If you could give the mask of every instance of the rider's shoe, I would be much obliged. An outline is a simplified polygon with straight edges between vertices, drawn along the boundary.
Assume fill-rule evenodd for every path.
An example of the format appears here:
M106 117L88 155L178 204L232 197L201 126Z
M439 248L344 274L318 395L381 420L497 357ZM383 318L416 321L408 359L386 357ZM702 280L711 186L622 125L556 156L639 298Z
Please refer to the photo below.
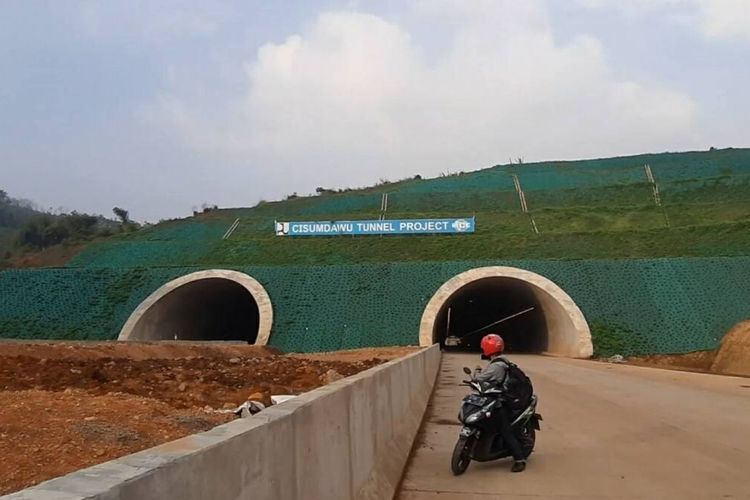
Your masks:
M511 472L515 473L524 471L526 467L526 460L516 460L515 462L514 460L511 470Z

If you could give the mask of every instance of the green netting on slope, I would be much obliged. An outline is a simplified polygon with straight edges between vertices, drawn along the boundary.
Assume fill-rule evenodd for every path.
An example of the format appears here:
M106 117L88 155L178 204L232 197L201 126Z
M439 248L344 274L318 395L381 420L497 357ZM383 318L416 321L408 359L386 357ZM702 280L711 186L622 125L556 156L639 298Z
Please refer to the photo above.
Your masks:
M146 266L196 265L218 245L221 240L197 239L195 240L171 241L120 241L96 243L74 258L67 266L71 267L107 267L116 268Z
M657 182L666 182L724 176L734 179L750 174L750 150L744 149L665 154L650 154L627 157L576 161L532 163L520 165L498 166L480 171L408 183L391 191L405 194L464 190L475 191L491 191L514 190L512 174L517 174L524 191L588 188L642 183L647 181L643 165L650 165Z
M743 201L730 204L698 206L667 206L666 210L671 226L667 227L663 212L655 206L601 208L593 211L578 207L551 210L545 209L531 210L540 234L535 234L528 217L520 212L477 213L477 232L473 235L333 237L307 238L282 238L274 236L271 221L243 219L235 233L227 240L200 243L160 242L133 242L105 243L93 245L71 263L70 267L140 267L193 265L213 267L255 265L300 265L414 261L439 261L461 259L544 259L651 258L682 256L702 257L750 255L750 206ZM392 213L396 217L428 217L430 213Z
M202 257L209 253L219 241L230 225L226 220L217 220L210 222L191 220L167 223L142 230L123 237L119 237L91 245L69 262L68 267L124 267L194 265L200 262Z
M616 351L626 355L653 353L683 352L715 348L723 334L738 321L750 317L750 257L731 258L612 261L551 261L523 260L380 264L340 266L298 266L235 268L256 277L267 289L274 307L274 324L271 343L285 350L314 351L360 347L416 344L419 321L427 301L442 283L464 270L487 265L506 265L531 270L554 280L576 301L591 324L598 354L606 355ZM130 313L147 296L167 281L198 268L164 268L160 269L64 269L9 271L0 273L0 337L29 338L114 339Z
M662 227L661 215L654 209L652 187L644 181L643 164L650 164L658 181L665 210L674 227L745 222L748 216L739 205L750 198L750 150L726 150L706 152L654 155L571 162L554 162L497 167L473 173L428 180L412 180L364 192L355 192L294 199L281 203L267 203L251 209L217 211L189 220L171 222L91 246L70 262L70 267L120 267L258 263L263 264L351 262L448 258L459 256L473 258L530 256L536 258L644 257L684 255L738 255L746 248L732 237L729 247L722 242L699 253L673 244L674 235L659 232L632 236L630 241L612 250L605 235L587 235L581 249L566 241L564 246L573 253L554 250L556 242L545 239L518 241L515 248L506 244L509 236L530 232L531 222L518 215L520 203L513 187L511 173L517 173L526 193L526 201L543 235L580 232L637 230L648 231ZM377 218L383 191L389 193L388 217L435 217L477 214L478 233L484 240L473 237L456 245L448 238L437 241L420 239L417 251L402 242L344 243L340 240L297 244L311 251L298 253L273 240L273 220ZM237 216L242 222L228 242L220 238ZM735 204L727 207L708 207L703 204ZM705 247L699 234L695 245ZM640 240L655 237L650 244ZM575 207L587 207L588 213ZM489 236L489 231L502 232Z
M750 315L750 258L733 259L675 259L656 261L586 261L568 262L540 261L462 262L427 264L395 264L294 269L305 278L286 284L296 290L292 296L285 287L284 320L273 343L284 349L321 350L369 345L385 345L415 343L419 320L429 298L442 283L461 271L489 264L503 264L535 271L555 281L572 296L592 324L617 326L627 337L620 350L622 354L661 352L682 352L714 348L728 328ZM732 290L730 300L725 300L727 287ZM274 285L269 282L268 287L272 297Z
M614 169L586 169L565 165L560 166L536 165L534 166L524 166L517 169L517 173L521 187L525 191L603 187L616 185L641 183L646 180L643 165L636 165Z
M346 195L330 195L320 197L318 203L312 204L298 212L299 215L312 216L323 214L330 214L366 211L375 215L379 213L382 196L380 193L370 193L366 194Z
M653 190L650 184L641 182L627 185L568 189L524 191L529 210L544 208L560 208L584 206L589 207L604 207L646 205L653 204Z
M393 213L416 212L426 212L457 216L492 210L497 211L511 210L520 211L520 204L517 192L513 190L500 190L489 192L464 190L466 191L434 191L422 193L406 193L399 191L388 194L388 218L393 218Z
M515 189L512 177L502 166L471 172L465 172L458 174L407 183L394 189L390 189L389 193L417 194L422 193L454 191L458 190L481 191L511 191Z
M221 238L228 228L231 219L226 220L217 220L210 222L206 222L195 220L185 220L177 222L172 222L148 228L134 233L128 238L129 240L150 241L186 241L213 240Z
M746 150L735 150L731 152L699 153L687 153L683 155L668 155L663 158L657 157L649 162L654 176L657 182L667 182L684 179L712 178L717 177L741 177L750 175L750 152Z
M669 182L659 182L658 186L663 202L667 203L675 201L698 203L703 202L713 202L731 200L746 200L750 192L750 176L740 176L691 179Z
M296 198L282 202L276 202L264 203L252 209L252 215L257 216L264 215L281 220L286 217L295 216L311 217L330 214L356 212L370 212L375 215L379 214L382 197L382 193L363 193L353 192L351 193L329 194L320 196Z
M39 270L11 270L0 273L0 296L4 297L0 305L0 338L46 339L103 340L116 338L127 318L143 299L167 281L193 271L193 268L135 269L77 269L60 268Z

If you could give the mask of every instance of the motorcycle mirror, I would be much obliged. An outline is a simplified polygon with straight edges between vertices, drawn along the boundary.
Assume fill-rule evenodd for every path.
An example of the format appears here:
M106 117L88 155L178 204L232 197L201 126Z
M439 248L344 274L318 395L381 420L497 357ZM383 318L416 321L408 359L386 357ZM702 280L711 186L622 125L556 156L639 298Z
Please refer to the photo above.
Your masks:
M468 367L463 367L463 372L468 375L471 375L472 372L471 371Z

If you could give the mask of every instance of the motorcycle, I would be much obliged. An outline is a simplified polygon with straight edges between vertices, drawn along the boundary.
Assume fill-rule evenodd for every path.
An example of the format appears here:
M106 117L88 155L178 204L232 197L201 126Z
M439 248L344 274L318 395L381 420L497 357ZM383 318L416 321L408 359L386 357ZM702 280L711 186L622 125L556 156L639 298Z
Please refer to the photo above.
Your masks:
M503 392L489 384L482 384L473 380L464 380L461 384L471 387L473 392L464 398L457 418L463 425L452 455L451 468L454 475L460 475L464 473L472 460L480 462L490 461L511 456L511 451L502 438L491 417L493 411L501 405ZM525 409L512 415L511 429L521 445L525 457L529 456L534 449L536 433L540 428L541 415L535 412L538 401L537 395L532 395L530 403ZM463 371L468 375L472 375L471 369L464 367Z

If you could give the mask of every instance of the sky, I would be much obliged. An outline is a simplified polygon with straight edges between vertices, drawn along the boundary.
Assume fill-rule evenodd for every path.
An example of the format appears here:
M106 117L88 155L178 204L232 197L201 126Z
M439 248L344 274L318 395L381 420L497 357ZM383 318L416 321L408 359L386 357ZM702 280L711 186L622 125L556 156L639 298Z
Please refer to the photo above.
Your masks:
M323 0L319 1L75 0L5 0L0 11L0 187L15 197L31 199L47 209L109 214L115 205L128 209L135 220L149 221L186 216L205 203L225 207L249 206L293 193L313 193L316 187L356 187L414 176L474 170L520 158L529 161L602 157L655 152L750 146L750 0Z

